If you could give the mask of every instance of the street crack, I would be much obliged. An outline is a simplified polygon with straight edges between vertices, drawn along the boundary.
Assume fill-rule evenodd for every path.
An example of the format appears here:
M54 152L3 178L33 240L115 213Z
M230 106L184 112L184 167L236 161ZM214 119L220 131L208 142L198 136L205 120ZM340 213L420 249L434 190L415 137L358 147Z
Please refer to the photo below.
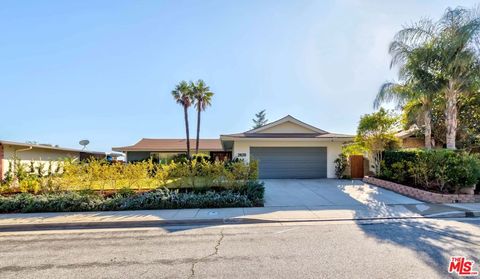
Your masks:
M221 230L219 239L216 241L213 252L207 255L192 262L191 269L190 268L191 273L189 278L193 278L195 275L195 268L197 265L199 263L210 257L216 256L218 254L219 250L219 248L224 238L224 235L223 230Z

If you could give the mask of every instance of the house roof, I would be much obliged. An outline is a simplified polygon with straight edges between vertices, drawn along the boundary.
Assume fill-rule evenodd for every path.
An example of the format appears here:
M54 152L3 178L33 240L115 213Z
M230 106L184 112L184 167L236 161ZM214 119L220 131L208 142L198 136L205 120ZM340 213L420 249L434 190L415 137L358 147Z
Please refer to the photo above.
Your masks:
M395 134L395 136L402 139L405 138L409 137L416 134L417 132L421 130L418 126L414 124L409 129L400 131Z
M0 140L0 144L5 145L16 146L28 148L36 148L53 150L69 152L82 153L86 153L102 155L108 154L104 152L94 151L85 150L70 148L61 147L57 145L44 144L28 143L15 142L13 141Z
M345 134L331 133L313 126L305 123L289 115L258 128L254 129L241 133L221 135L221 139L234 138L279 138L277 139L286 138L299 138L312 139L316 138L321 139L350 139L355 136ZM297 132L289 133L291 132L270 133L265 131L281 124L289 122L299 126L311 132Z
M355 136L345 134L329 133L322 134L314 133L239 133L237 134L222 135L222 137L241 138L344 138L349 139Z
M244 133L257 133L268 129L281 124L283 123L290 122L296 124L313 132L318 133L328 133L328 132L303 122L297 119L290 115L288 115L280 119L262 126L258 128L247 131Z
M134 145L121 147L115 147L111 150L123 152L128 151L155 151L178 152L183 152L187 150L186 145L186 139L155 139L143 138L138 142ZM218 151L222 151L223 149L221 143L219 139L199 139L199 150ZM195 149L196 140L191 138L190 142L190 146L191 150Z

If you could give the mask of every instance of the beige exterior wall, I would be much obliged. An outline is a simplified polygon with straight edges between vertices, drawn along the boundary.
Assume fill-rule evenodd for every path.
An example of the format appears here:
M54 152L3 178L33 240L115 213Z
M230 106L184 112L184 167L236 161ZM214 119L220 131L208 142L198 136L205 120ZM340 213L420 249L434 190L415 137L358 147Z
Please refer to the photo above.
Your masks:
M288 139L274 140L268 139L262 140L259 139L255 140L235 140L232 153L232 156L238 158L243 159L248 162L250 158L250 147L327 147L327 178L335 178L335 168L334 161L340 154L342 149L343 141L323 141L316 139ZM238 156L240 155L246 155L244 156Z
M425 147L425 140L421 138L411 137L407 137L409 138L404 138L402 141L402 148L421 148Z
M315 133L315 131L306 128L294 123L290 122L286 122L274 126L270 128L257 132L260 133Z
M41 164L44 164L44 171L46 172L50 163L52 164L52 169L55 170L60 162L67 158L79 160L79 152L57 150L38 148L34 148L30 150L24 150L29 148L22 146L4 145L3 147L4 155L2 163L3 167L2 173L0 174L3 179L7 171L12 167L15 156L28 170L32 161L34 161L34 166L37 167Z

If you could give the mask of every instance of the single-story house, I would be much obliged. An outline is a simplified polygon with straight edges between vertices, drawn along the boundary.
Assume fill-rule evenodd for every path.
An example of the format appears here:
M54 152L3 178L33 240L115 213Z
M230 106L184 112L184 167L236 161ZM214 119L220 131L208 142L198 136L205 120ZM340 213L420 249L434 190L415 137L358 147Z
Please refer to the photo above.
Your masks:
M350 135L331 133L308 124L307 124L289 115L278 120L255 129L240 133L221 135L219 139L204 139L200 141L200 149L202 153L206 153L213 157L217 155L242 159L248 162L251 158L259 161L259 178L335 178L335 166L334 161L341 152L343 144L353 140L354 136ZM134 161L148 158L154 156L169 156L186 152L186 141L181 139L143 139L133 146L112 148L116 151L124 152L128 161ZM194 148L195 140L191 140L191 147Z
M121 147L115 147L111 150L124 153L127 162L132 162L144 160L151 158L159 161L166 160L178 154L186 154L186 139L159 139L143 138L134 145ZM208 155L213 159L217 158L220 160L227 158L231 158L231 152L225 151L222 146L220 139L199 139L199 153ZM194 152L196 143L195 139L190 139L190 148L192 153Z
M399 131L394 135L400 140L400 144L402 148L421 148L425 147L425 141L423 136L419 136L419 134L421 130L417 125L413 125L408 129Z
M253 129L242 133L221 135L220 139L225 150L231 150L233 157L242 158L246 161L253 159L258 160L259 164L259 174L260 178L335 178L335 166L334 161L341 153L343 144L352 140L354 136L350 135L331 133L313 126L305 123L287 114L287 116L256 129Z
M3 180L6 174L14 165L14 161L16 160L28 170L32 164L36 168L43 166L45 172L50 168L54 171L57 167L59 162L61 162L67 158L83 161L92 158L103 159L109 157L107 156L116 157L123 154L108 154L104 152L89 151L77 149L60 147L48 144L24 143L10 141L0 140L0 179Z

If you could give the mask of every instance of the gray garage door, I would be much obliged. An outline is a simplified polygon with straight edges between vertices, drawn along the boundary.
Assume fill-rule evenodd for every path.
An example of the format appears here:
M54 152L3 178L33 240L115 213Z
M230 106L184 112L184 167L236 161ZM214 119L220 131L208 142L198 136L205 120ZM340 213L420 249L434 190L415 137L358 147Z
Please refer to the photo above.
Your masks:
M325 178L327 175L327 151L326 147L250 147L250 157L259 161L259 174L260 178Z

